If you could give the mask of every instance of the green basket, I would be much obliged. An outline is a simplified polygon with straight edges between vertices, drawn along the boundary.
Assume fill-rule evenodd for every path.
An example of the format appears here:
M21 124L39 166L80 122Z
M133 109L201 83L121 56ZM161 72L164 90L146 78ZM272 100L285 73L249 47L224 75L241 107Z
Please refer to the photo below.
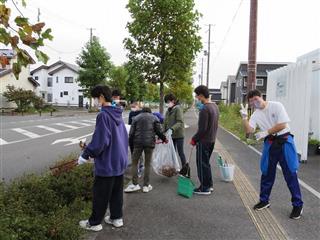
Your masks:
M195 186L191 179L187 177L179 176L178 179L178 185L177 192L178 194L187 198L191 198L193 194Z

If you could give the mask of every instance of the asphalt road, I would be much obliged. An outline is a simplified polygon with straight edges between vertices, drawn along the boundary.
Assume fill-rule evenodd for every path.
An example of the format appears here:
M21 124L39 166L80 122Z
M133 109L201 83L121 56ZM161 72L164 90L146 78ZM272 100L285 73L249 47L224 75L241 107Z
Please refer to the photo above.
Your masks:
M80 154L80 150L78 145L80 140L90 141L95 125L96 114L73 114L70 116L62 115L53 117L47 116L40 117L38 116L28 116L24 117L18 116L1 116L0 133L0 179L7 181L28 173L39 173L48 170L49 166L58 160L65 156L73 153ZM127 117L127 113L124 113L125 122Z

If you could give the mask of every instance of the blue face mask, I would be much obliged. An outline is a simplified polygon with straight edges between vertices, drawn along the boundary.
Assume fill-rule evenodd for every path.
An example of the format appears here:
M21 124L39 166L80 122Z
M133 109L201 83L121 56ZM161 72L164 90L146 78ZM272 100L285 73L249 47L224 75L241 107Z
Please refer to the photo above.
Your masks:
M196 107L198 110L202 110L204 108L204 104L200 101L196 101Z

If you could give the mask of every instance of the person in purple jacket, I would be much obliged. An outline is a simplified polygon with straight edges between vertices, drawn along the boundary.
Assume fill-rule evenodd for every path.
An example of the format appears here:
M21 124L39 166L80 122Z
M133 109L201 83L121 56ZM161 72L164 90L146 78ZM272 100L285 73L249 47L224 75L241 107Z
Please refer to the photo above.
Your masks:
M91 95L94 100L95 105L101 107L101 111L97 116L95 130L91 141L84 150L78 160L78 164L82 164L87 162L89 158L94 158L95 174L93 189L93 199L92 212L89 219L80 221L79 226L87 230L96 231L102 230L101 223L104 217L105 223L118 227L123 226L123 215L122 211L123 205L123 190L124 172L127 167L128 153L128 134L122 116L122 109L117 107L112 107L112 95L109 87L99 85L91 90ZM109 204L110 216L104 216Z

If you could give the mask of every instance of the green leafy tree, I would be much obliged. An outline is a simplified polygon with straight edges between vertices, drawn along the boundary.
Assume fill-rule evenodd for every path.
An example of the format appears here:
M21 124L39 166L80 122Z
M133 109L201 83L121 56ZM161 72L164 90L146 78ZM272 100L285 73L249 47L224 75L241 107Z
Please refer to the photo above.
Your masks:
M171 82L166 90L166 93L171 93L175 95L179 101L183 103L190 104L193 102L193 88L192 83L184 81L174 81L176 82Z
M164 83L180 80L184 82L185 72L189 72L193 65L194 58L202 46L201 42L201 38L198 33L199 28L198 23L200 13L194 9L194 0L163 0L159 1L155 0L129 0L127 7L131 15L132 21L127 24L127 26L130 36L124 40L125 47L129 51L128 56L131 61L135 62L139 62L141 71L147 81L155 84L159 82L160 92L160 112L163 112Z
M17 56L17 61L13 63L12 71L17 79L19 78L19 74L22 67L26 67L33 62L31 57L23 47L29 47L28 51L29 50L33 51L39 61L46 63L49 59L47 55L43 52L38 49L44 45L44 41L53 39L50 28L44 29L45 24L44 22L40 22L33 24L29 22L29 19L24 16L18 7L18 3L15 1L11 1L17 9L20 14L13 19L11 15L11 9L7 5L8 0L0 0L0 42L7 46L10 45L12 49L13 49ZM0 64L4 67L9 64L9 59L5 56L0 56ZM18 1L26 8L26 4L25 0Z
M109 75L112 68L112 64L110 60L110 57L106 50L100 43L98 37L93 37L92 41L88 42L83 49L81 53L77 59L77 63L80 67L79 75L77 80L82 88L84 88L84 95L89 96L91 90L94 86L105 83L107 78ZM90 97L90 108L91 106L91 99Z
M126 94L126 82L128 79L128 73L125 67L123 66L115 66L111 69L110 74L110 80L107 82L108 84L111 88L120 90L123 96L127 95Z
M25 112L29 107L30 109L32 103L36 107L42 107L43 103L43 102L40 103L39 97L35 95L35 93L31 90L26 90L22 88L16 88L12 85L8 85L7 87L7 91L4 92L3 95L7 100L9 102L14 102L17 106L17 111L20 112Z
M159 101L159 86L155 85L157 84L147 83L146 86L146 90L145 88L146 94L144 100L152 102L156 102Z
M146 93L146 84L144 78L139 70L138 66L133 62L130 61L124 65L126 69L128 74L128 78L126 82L126 97L128 101L141 101L143 100Z

